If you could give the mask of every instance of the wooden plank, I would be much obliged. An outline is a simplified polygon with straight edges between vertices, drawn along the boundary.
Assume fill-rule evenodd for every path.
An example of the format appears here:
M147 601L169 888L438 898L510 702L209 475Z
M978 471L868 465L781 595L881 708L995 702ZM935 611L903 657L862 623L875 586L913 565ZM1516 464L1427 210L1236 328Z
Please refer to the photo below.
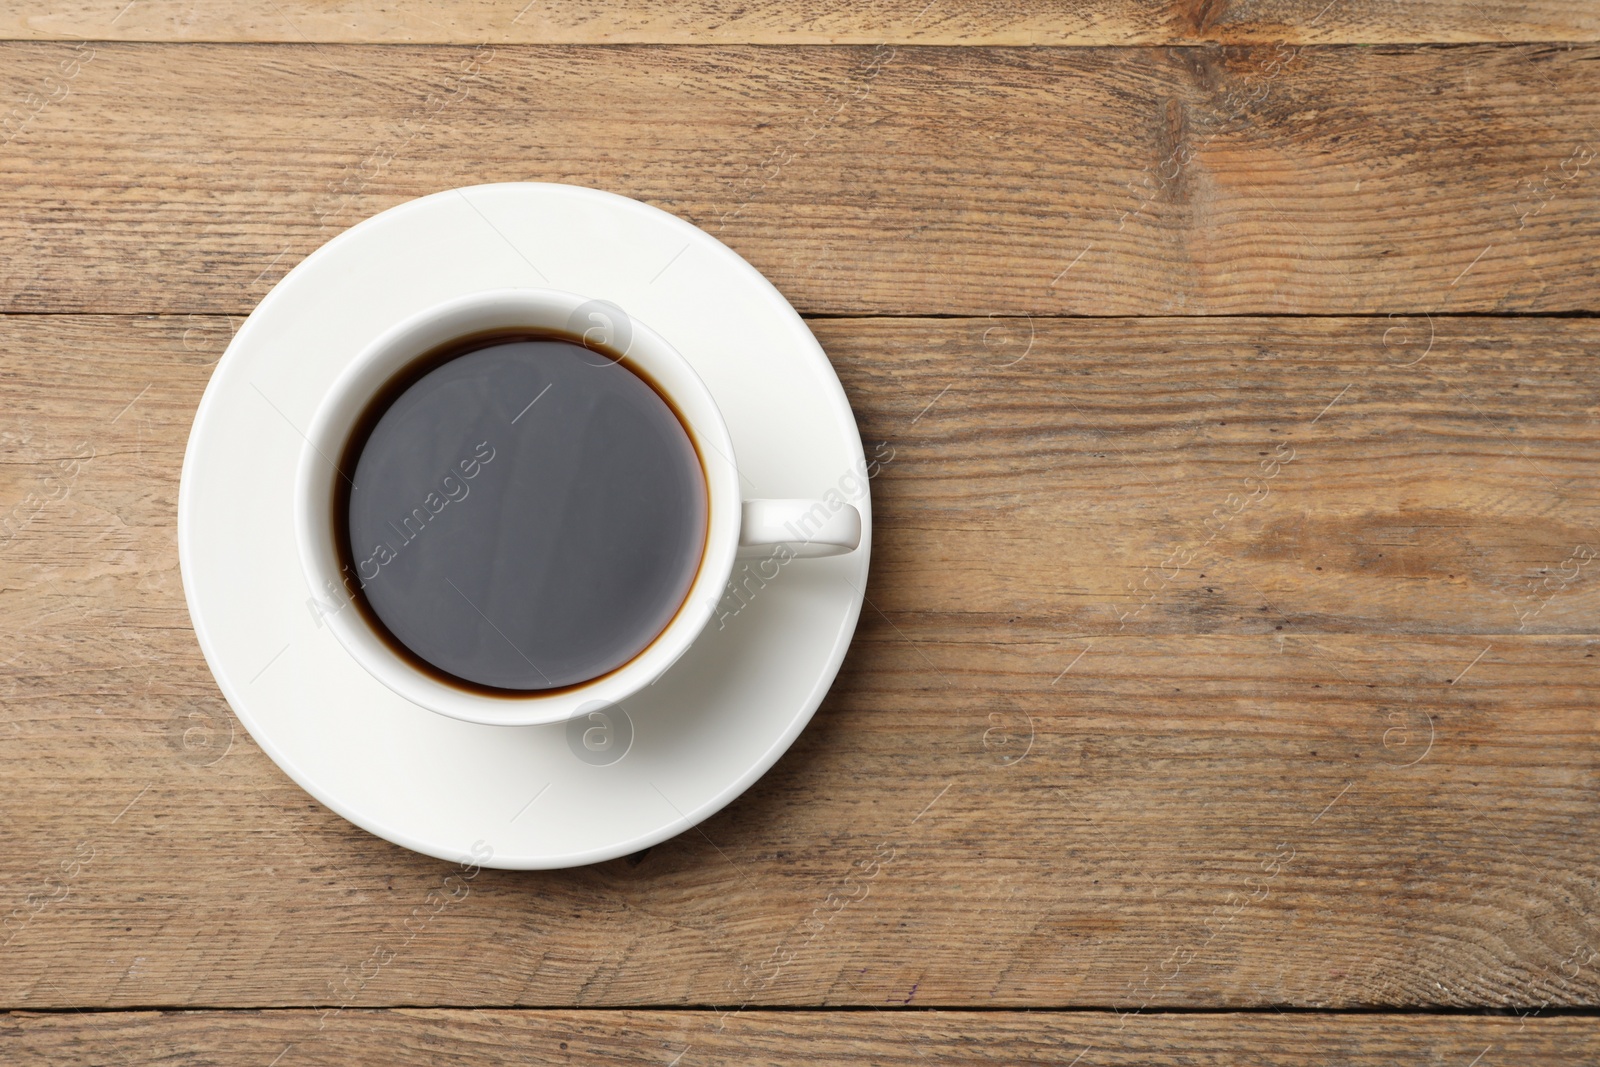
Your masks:
M434 1065L446 1059L544 1064L771 1064L1080 1063L1087 1067L1164 1063L1220 1067L1246 1063L1263 1067L1385 1067L1396 1063L1493 1067L1497 1064L1590 1062L1600 1050L1600 1025L1592 1018L1532 1018L1214 1014L1119 1017L1088 1013L947 1012L943 1011L740 1013L634 1011L484 1010L383 1010L347 1014L318 1028L319 1014L307 1011L13 1015L0 1019L0 1036L12 1064L84 1062L186 1066L219 1062L267 1064L280 1054L279 1067L328 1064Z
M1592 499L1592 321L1437 319L1434 349L1411 367L1387 364L1405 320L1039 322L1023 360L1017 320L818 321L868 436L894 449L874 488L878 522L869 610L838 684L792 752L742 799L697 831L629 859L563 873L484 872L419 933L404 924L452 870L357 832L288 782L230 717L193 643L180 589L172 521L189 417L230 328L222 317L0 317L3 498L15 533L0 551L5 663L0 672L0 884L7 891L0 1007L507 1005L1088 1005L1125 1012L1200 1006L1476 1005L1531 1012L1593 1003L1600 994L1600 827L1591 816L1600 750L1592 564L1562 562ZM1268 482L1273 495L1222 528L1228 569L1174 582L1119 631L1120 580L1212 514L1283 437L1296 452ZM1522 633L1490 591L1540 574L1561 574ZM1467 494L1446 522L1417 518L1452 490ZM1403 566L1375 560L1387 544L1409 545Z
M1073 633L1304 632L1592 633L1600 601L1589 552L1600 546L1600 505L1592 369L1600 328L1594 320L1419 317L1348 319L1063 320L1059 319L815 320L812 325L842 375L870 449L892 459L874 491L881 520L874 561L876 602L889 612L1026 614ZM12 434L7 506L47 493L45 460L87 450L117 451L122 469L105 487L121 495L76 526L53 526L49 509L5 550L15 564L47 563L116 514L126 532L131 486L174 488L189 418L213 361L240 320L205 316L141 319L16 316L3 320L11 377L4 387ZM144 506L142 526L170 523L164 495Z
M848 670L797 747L740 801L702 827L632 859L551 874L480 873L460 899L437 904L454 870L353 830L288 783L231 721L183 634L129 627L70 640L59 622L23 644L0 794L14 817L0 833L12 924L0 994L6 1008L434 1004L1085 1005L1126 1012L1207 1005L1447 1005L1527 1011L1593 1003L1600 991L1593 791L1597 764L1595 638L1504 638L1492 647L1453 637L1120 637L1085 644L1049 629L997 622L939 626L911 616L864 625ZM219 738L215 764L190 758L172 738L197 724ZM160 667L146 687L127 682L144 665Z
M0 310L244 313L287 268L352 222L411 197L476 181L549 180L601 186L663 206L715 233L766 273L801 310L820 313L1119 314L1522 312L1596 310L1590 259L1600 228L1600 50L1594 46L1164 49L694 48L396 47L11 43L0 48L0 98L14 101L0 160L10 210L0 216Z
M884 0L842 7L810 0L740 4L674 4L659 0L602 6L590 0L558 0L528 4L462 0L443 4L404 0L379 6L349 0L334 3L290 0L264 7L236 2L196 5L188 0L54 0L43 5L11 6L0 12L0 35L6 38L197 42L375 43L694 44L1154 45L1213 42L1376 43L1534 41L1593 41L1600 37L1600 20L1592 4L1577 0L1459 4L1433 0L1396 5L1369 0L1248 0L1224 4L1177 2L1157 5L1101 0L1038 12L985 0Z

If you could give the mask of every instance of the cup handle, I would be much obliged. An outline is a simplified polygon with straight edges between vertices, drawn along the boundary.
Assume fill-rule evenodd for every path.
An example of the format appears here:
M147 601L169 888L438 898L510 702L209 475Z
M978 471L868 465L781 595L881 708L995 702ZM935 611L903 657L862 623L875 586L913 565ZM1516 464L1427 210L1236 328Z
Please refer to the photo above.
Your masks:
M859 547L861 535L861 516L855 507L846 503L811 499L756 499L743 502L738 554L742 557L766 555L775 547L783 544L798 558L812 558L845 554Z

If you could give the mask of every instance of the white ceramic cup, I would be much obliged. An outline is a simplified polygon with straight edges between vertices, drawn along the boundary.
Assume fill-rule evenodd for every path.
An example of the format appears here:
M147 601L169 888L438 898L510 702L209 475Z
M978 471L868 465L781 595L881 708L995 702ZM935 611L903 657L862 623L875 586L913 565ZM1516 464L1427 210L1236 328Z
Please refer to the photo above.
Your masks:
M421 311L380 335L340 374L318 408L306 436L295 483L295 527L300 558L320 616L347 652L382 684L413 703L453 718L494 725L526 725L559 722L620 702L655 681L695 642L728 584L736 556L786 551L796 558L843 554L860 545L861 515L850 505L809 499L743 500L729 430L712 396L687 360L659 335L611 303L552 289L501 289L470 294ZM498 329L542 331L586 338L606 355L624 357L669 397L694 445L706 476L709 511L706 540L699 566L682 606L663 631L628 663L592 681L551 691L502 694L455 687L420 671L391 649L351 601L360 580L342 568L334 537L335 480L345 476L335 467L362 412L383 387L417 358L454 339Z

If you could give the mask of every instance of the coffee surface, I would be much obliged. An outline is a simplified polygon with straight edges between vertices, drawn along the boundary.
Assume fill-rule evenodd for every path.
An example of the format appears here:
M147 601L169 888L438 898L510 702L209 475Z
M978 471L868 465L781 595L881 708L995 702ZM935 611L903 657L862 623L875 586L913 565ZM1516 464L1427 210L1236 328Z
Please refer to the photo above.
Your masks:
M347 567L357 575L366 615L412 662L467 688L544 691L590 680L629 662L661 632L679 609L698 568L706 536L707 492L699 458L677 415L652 386L624 365L568 340L500 338L447 358L383 404L364 441L353 439L345 530L337 531Z

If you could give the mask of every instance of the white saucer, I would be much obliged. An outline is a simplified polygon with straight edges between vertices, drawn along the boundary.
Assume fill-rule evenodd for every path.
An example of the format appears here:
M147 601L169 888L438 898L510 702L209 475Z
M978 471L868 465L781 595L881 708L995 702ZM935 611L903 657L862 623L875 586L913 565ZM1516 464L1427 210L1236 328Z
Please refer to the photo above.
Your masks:
M869 562L870 516L859 436L844 392L820 346L791 306L753 267L710 235L658 209L610 193L554 184L500 184L442 192L392 208L336 237L290 272L252 313L219 363L200 404L187 448L179 500L180 559L188 605L203 653L229 704L264 751L305 790L347 820L394 843L441 859L514 869L567 867L620 857L671 837L722 809L775 763L809 720L837 674L858 619ZM336 374L378 333L419 308L476 290L522 285L558 288L613 302L666 337L696 367L728 421L747 496L819 499L831 489L843 493L863 514L862 548L846 556L787 562L769 582L751 581L746 603L731 597L688 654L652 687L628 701L612 735L593 723L498 728L455 721L408 703L364 672L317 619L295 550L290 492L305 428Z

